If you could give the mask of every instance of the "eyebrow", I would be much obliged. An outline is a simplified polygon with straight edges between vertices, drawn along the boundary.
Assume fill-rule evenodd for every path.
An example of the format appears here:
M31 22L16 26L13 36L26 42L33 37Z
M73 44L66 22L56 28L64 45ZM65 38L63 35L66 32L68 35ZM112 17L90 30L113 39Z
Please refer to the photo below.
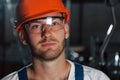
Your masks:
M39 20L42 20L43 18L43 20L47 18L47 17L51 17L52 17L54 21L55 18L65 19L64 18L63 16L49 16L45 17L43 17L36 19L29 21L31 22L36 22L36 23L41 21Z

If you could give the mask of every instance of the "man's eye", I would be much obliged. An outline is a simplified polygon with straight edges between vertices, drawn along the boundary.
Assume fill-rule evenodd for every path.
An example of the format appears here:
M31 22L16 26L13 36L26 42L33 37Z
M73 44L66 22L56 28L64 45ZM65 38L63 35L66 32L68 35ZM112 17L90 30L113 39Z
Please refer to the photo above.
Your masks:
M53 22L52 25L57 26L55 25L60 25L60 23L58 22Z
M39 29L40 27L40 25L31 25L30 29Z
M39 27L40 26L36 25L34 25L30 28L35 29Z

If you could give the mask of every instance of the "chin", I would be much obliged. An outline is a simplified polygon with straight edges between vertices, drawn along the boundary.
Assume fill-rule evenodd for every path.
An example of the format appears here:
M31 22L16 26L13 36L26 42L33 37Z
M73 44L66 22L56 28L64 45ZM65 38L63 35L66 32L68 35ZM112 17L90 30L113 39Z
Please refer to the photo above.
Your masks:
M44 51L40 51L33 55L36 57L40 59L41 60L47 61L51 61L56 59L59 58L59 57L63 52L64 49L62 48L60 49L58 48L54 50L51 48L48 49Z

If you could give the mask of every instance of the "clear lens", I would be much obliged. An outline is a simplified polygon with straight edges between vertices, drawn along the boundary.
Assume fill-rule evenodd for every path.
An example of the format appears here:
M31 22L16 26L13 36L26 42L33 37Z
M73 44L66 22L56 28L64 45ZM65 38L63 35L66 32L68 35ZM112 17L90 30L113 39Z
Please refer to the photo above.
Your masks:
M46 17L35 20L31 21L26 24L25 23L25 28L26 28L28 32L33 33L41 33L47 28L45 27L49 27L51 31L55 31L61 29L63 27L64 21L64 17L54 16L50 17Z

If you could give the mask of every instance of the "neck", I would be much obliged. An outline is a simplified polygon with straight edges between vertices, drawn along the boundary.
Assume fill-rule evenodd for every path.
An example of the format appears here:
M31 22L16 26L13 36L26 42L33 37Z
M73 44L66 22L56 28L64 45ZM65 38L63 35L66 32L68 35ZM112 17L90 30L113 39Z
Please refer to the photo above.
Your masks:
M58 80L62 79L63 80L67 80L64 78L67 78L69 73L70 65L67 61L66 62L65 56L66 55L62 54L59 56L60 57L56 59L51 61L41 61L37 59L33 58L33 65L29 68L28 69L28 75L33 76L34 77L35 75L37 79L46 80L53 80L57 79Z

